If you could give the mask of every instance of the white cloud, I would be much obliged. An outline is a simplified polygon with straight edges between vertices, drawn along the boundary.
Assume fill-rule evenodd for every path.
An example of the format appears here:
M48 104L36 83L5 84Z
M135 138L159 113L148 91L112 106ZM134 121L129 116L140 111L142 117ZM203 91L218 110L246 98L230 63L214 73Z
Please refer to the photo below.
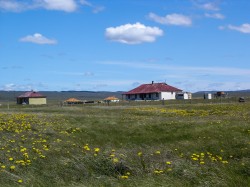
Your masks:
M94 13L98 13L104 10L106 8L103 6L98 6L94 5L88 1L86 0L80 0L80 4L91 7L92 8L93 8L92 12Z
M14 0L0 0L0 9L6 10L7 11L11 11L18 12L23 10L24 9L26 8L24 7L28 8L27 4L25 4L22 2L18 2Z
M93 13L98 13L106 9L105 8L104 6L95 6L93 10Z
M241 33L250 34L250 24L246 23L244 24L243 24L239 26L228 25L227 28L231 30L235 30L241 32Z
M87 77L91 77L95 75L94 74L93 72L84 72L84 74L83 75Z
M23 90L32 90L33 86L34 85L28 84L20 85L12 83L8 83L10 84L6 84L2 86L2 90L6 91L10 91Z
M167 15L164 17L159 16L153 13L150 13L149 16L150 19L158 23L168 25L184 26L188 26L192 25L192 19L190 17L180 14L171 14Z
M82 0L79 1L75 0L28 0L24 1L12 0L0 0L0 10L10 11L17 12L28 10L37 9L58 10L57 11L73 12L76 11L79 7L81 5L87 6L92 5L86 1Z
M12 83L8 84L7 84L2 87L3 90L6 91L10 91L15 90L16 85Z
M146 26L140 23L137 23L133 24L127 24L116 27L112 27L106 28L106 30L105 34L107 39L109 40L127 44L139 44L145 42L154 42L156 39L156 37L161 36L163 35L163 31L157 27L152 27Z
M19 40L22 42L29 42L39 44L56 44L57 42L56 40L50 39L49 39L45 37L42 34L36 33L33 35L29 35L24 37Z
M209 14L210 13L205 13L205 17L209 18L220 19L221 19L221 20L225 18L225 16L219 13Z
M80 2L82 5L91 6L92 6L92 4L86 0L80 0Z
M75 1L73 0L38 0L41 2L41 6L45 8L45 9L52 10L59 10L68 12L72 12L76 10L77 9L77 5Z
M210 3L206 3L198 6L200 6L200 7L206 10L216 11L220 10L217 4L212 2L208 2Z

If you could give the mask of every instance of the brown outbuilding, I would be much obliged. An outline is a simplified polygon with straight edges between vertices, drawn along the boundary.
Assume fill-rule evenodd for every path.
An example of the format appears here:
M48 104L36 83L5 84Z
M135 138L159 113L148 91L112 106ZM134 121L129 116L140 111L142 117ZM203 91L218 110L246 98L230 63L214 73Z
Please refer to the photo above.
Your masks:
M17 97L17 104L25 104L36 105L40 105L47 104L47 100L46 96L43 95L37 92L33 91L28 91L30 92L27 92Z

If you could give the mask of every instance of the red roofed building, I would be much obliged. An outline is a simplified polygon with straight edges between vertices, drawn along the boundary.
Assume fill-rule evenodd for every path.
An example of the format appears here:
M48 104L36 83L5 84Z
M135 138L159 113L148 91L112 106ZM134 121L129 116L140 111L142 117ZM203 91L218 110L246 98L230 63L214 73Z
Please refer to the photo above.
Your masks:
M154 83L153 80L151 84L143 84L125 93L122 94L126 96L126 100L165 100L176 99L176 93L181 92L183 91L179 89L169 85L165 83Z
M36 105L47 104L46 96L43 96L43 95L39 93L34 91L29 91L31 92L27 92L17 97L17 104L32 104Z

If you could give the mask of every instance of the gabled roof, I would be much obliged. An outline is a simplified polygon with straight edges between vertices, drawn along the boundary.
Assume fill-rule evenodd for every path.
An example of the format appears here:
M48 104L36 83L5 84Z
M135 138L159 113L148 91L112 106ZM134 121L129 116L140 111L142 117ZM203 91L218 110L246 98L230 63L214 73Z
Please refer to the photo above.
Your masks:
M165 83L154 83L150 84L143 84L123 94L126 94L124 95L129 94L138 94L151 93L168 92L179 92L183 91L179 89L169 85Z
M119 100L119 99L113 96L109 97L108 97L103 100L109 101L114 100Z
M34 91L29 91L31 92L27 92L17 97L20 98L46 98L46 96L43 96L43 95L39 93Z

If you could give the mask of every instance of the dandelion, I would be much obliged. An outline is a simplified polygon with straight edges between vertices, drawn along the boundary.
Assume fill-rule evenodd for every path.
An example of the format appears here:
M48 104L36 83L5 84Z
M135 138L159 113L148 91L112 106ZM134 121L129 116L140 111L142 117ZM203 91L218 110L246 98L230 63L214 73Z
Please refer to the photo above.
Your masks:
M155 154L161 154L161 152L160 151L156 151Z
M14 170L15 168L15 166L13 165L9 167L11 168L9 169Z
M119 162L119 159L117 158L113 158L113 162L115 163Z
M90 149L87 143L83 148L87 151L90 151Z
M9 161L13 161L14 160L11 156L9 159Z
M166 162L167 165L171 165L171 162L169 161Z
M168 168L167 171L170 171L168 172L172 171L172 168Z
M142 152L138 152L137 154L139 157L142 156Z
M44 159L46 156L42 155L40 155L40 158Z
M161 174L165 171L157 169L153 171L155 172L153 173L157 174Z
M122 179L128 179L128 176L127 175L123 175L119 177Z
M97 154L100 150L100 148L94 148L94 150Z
M21 183L23 183L23 181L24 180L20 179L16 182Z

